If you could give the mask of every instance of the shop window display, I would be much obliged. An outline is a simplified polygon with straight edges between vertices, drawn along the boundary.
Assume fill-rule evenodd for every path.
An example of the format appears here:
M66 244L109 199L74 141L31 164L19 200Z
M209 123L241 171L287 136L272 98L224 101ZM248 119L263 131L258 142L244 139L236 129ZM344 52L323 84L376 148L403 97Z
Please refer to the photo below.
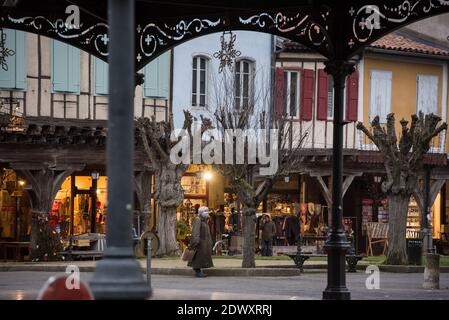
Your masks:
M13 170L5 169L1 172L0 187L0 238L4 240L15 241L29 241L31 232L31 210L27 196L24 190L25 186L25 181L19 179Z

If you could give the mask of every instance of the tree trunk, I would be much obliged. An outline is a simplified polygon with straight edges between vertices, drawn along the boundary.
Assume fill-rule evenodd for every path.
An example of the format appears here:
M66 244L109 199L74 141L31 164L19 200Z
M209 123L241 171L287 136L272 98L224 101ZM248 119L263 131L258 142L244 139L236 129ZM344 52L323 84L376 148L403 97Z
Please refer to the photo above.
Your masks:
M242 268L256 268L255 261L255 232L256 212L256 208L251 208L245 207L243 210L243 255Z
M408 206L410 195L402 194L388 194L389 218L388 247L386 264L393 265L404 265L408 263L407 254L406 233L406 229Z
M161 166L159 170L155 174L155 186L156 190L155 195L155 199L158 204L158 221L157 232L160 242L160 247L157 254L160 255L171 255L179 253L179 247L177 241L177 227L176 208L182 203L184 195L181 183L182 176L185 170L178 166L174 165L169 162Z
M157 234L159 238L160 242L160 246L157 255L175 255L179 254L179 248L177 240L177 228L176 207L163 207L159 206L158 225L158 230Z

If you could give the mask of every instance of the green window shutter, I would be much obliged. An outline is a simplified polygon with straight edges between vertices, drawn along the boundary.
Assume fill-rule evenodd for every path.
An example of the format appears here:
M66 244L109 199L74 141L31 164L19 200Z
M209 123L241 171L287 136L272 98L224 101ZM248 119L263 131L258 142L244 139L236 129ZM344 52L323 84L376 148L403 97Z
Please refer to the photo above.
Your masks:
M68 49L69 55L69 60L68 87L68 91L72 93L79 93L80 91L80 51L79 49L72 46L67 46L70 48Z
M145 78L144 87L144 93L145 97L157 97L158 95L158 58L145 66L144 74Z
M94 93L97 95L107 95L108 93L108 64L100 59L96 58L94 64L95 64L94 75L95 80L94 89Z
M158 92L157 96L163 98L167 99L169 94L169 53L165 53L159 57L158 60Z
M10 89L15 88L16 59L14 54L6 58L6 62L8 69L6 72L1 66L0 69L0 88ZM16 39L14 30L4 29L3 31L6 36L6 44L5 42L6 47L16 52Z
M16 62L15 77L15 88L17 89L26 90L27 74L27 69L26 46L26 33L21 31L15 31L16 41L15 58Z
M53 91L68 92L68 68L69 50L68 45L58 41L54 40L53 39L52 58L52 81Z

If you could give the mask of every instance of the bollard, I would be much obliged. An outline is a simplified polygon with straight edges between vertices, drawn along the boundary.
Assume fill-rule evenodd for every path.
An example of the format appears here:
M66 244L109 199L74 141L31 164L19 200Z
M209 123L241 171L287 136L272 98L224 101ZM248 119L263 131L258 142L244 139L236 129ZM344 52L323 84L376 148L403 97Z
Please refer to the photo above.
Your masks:
M146 268L147 274L147 283L150 288L151 288L151 265L152 247L151 238L150 236L147 240L147 270Z
M424 272L424 279L423 288L426 289L439 289L439 277L440 271L439 262L440 258L439 254L430 253L426 253L426 264Z

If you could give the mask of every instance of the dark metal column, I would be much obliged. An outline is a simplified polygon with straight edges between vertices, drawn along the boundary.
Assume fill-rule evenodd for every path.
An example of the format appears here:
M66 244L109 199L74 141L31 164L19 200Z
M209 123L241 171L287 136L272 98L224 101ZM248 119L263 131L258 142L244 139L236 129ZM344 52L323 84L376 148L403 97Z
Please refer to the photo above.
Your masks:
M91 199L92 203L91 204L91 233L96 233L96 215L97 207L96 209L97 195L97 190L98 180L94 178L92 178L91 195Z
M109 103L107 149L108 202L106 243L107 247L104 259L97 263L96 270L90 285L96 299L144 299L148 297L150 292L143 276L142 270L135 258L132 246L133 189L133 147L134 143L133 102L135 83L134 30L135 1L123 0L108 0L109 45L109 86L110 90Z
M431 169L429 166L425 166L424 171L425 171L424 178L424 194L423 213L421 216L421 230L424 234L425 238L424 239L424 244L423 253L432 252L432 246L433 248L432 239L432 230L430 218L430 212L431 208L430 199L430 191Z
M346 77L354 71L354 64L343 61L330 61L326 63L326 72L333 76L334 86L334 109L333 132L333 159L332 192L332 205L331 226L330 233L325 245L328 256L328 282L327 287L323 293L323 299L344 300L350 299L350 293L346 286L345 255L350 246L343 229L342 200L343 166L343 130L344 124L343 120L344 102L344 93Z

